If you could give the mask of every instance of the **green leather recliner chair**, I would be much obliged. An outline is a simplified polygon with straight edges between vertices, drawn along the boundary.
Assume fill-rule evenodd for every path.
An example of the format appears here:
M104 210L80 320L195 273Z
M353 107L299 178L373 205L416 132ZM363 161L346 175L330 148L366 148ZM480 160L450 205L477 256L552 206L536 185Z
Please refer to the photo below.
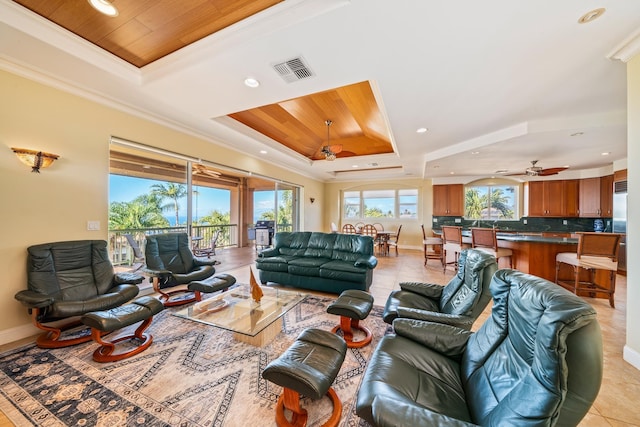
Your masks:
M510 269L496 271L490 286L493 297L492 314L476 333L454 326L411 319L396 319L393 324L396 335L385 336L379 343L367 367L357 398L356 413L373 426L388 427L437 425L456 426L576 426L588 411L597 396L602 379L603 363L602 337L595 310L579 297L546 280Z
M458 259L459 267L455 275L446 286L435 284L415 282L400 282L400 290L393 291L388 297L383 314L383 320L390 324L398 317L431 321L461 327L470 330L475 321L486 307L491 299L489 285L494 274L499 268L495 257L479 250L469 249L461 251Z
M81 325L78 316L94 311L107 310L122 305L137 296L139 289L137 285L144 280L143 276L130 273L115 273L109 258L106 240L82 240L40 244L29 247L27 265L28 289L17 292L15 298L28 308L35 326L44 331L37 339L36 344L43 348L60 348L92 340L91 333L78 333L62 336L63 332ZM69 320L61 324L52 322L59 320Z
M147 235L145 249L146 273L150 275L154 290L159 293L165 307L182 305L196 301L200 301L202 292L210 293L227 289L237 281L233 276L226 274L213 277L216 271L214 265L218 262L212 259L199 259L195 257L189 245L189 239L187 233L164 233L153 235ZM174 297L177 293L183 295Z

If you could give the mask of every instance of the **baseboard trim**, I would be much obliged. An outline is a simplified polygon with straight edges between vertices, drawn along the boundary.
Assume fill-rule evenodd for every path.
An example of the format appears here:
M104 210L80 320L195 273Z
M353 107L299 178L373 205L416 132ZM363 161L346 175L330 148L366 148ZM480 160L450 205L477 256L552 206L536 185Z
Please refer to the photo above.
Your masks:
M640 352L637 351L633 349L627 345L625 345L623 349L623 359L637 369L640 370Z
M9 344L21 340L37 335L42 332L32 324L28 323L20 326L0 331L0 345Z

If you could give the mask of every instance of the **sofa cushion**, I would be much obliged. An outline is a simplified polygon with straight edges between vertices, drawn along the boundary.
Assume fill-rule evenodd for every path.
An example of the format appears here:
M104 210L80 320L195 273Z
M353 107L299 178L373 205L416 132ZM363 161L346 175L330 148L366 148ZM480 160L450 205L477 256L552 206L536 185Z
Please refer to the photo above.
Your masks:
M310 232L282 232L276 234L274 238L275 240L275 246L281 255L292 256L303 256L307 248L309 239L312 233Z
M352 262L367 255L373 255L373 240L370 236L366 236L347 234L336 234L336 236L332 258L336 260Z
M309 239L307 248L304 254L305 257L326 258L332 258L333 250L337 234L313 232Z
M363 279L363 274L366 274L367 268L357 267L351 262L333 260L321 266L319 273L320 277L330 279L348 282L361 282Z
M256 260L257 269L258 268L262 270L273 271L288 272L288 261L295 258L294 257L274 256L275 257L260 258Z
M316 258L305 257L293 259L289 262L288 267L288 273L293 274L307 276L320 276L320 267L331 260L327 258Z

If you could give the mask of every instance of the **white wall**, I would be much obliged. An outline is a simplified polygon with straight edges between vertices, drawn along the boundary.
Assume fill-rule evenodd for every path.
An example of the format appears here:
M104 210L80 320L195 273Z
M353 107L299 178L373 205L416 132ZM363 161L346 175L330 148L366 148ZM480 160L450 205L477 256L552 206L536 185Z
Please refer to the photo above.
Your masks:
M640 265L633 262L640 259L640 206L640 169L635 169L634 165L638 166L640 162L640 55L636 55L632 60L627 63L628 125L627 159L628 165L628 199L627 204L628 210L627 233L627 318L626 322L627 330L626 345L624 349L624 359L640 370Z

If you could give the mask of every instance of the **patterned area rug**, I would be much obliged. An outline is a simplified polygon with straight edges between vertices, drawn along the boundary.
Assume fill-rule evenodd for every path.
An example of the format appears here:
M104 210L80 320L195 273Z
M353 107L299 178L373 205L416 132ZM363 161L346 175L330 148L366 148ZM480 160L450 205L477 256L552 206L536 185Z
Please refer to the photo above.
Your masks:
M171 315L171 311L181 307L167 309L157 315L147 332L153 334L153 345L139 355L114 363L95 363L91 357L97 345L93 342L69 348L46 350L32 345L0 355L0 408L17 426L264 426L275 425L274 407L281 388L262 379L261 373L266 365L285 351L305 328L312 327L328 330L338 323L338 317L326 313L326 307L333 299L308 295L304 300L285 315L282 332L267 346L260 348L234 340L231 332ZM341 426L367 426L365 422L355 415L355 397L368 360L379 339L389 330L381 318L382 308L376 306L363 323L372 330L374 338L371 344L361 349L348 349L345 361L333 386L343 403ZM301 405L309 410L309 426L320 425L330 414L331 404L327 397L315 402L305 398Z

